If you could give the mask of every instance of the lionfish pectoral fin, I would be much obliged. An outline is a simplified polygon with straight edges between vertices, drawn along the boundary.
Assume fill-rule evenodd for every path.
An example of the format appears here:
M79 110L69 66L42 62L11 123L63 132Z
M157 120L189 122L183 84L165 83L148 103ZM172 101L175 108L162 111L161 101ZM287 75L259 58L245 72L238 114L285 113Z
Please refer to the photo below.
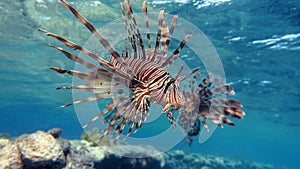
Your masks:
M115 105L113 101L111 101L106 107L103 111L101 111L98 115L94 117L83 126L83 128L86 128L87 127L98 119L102 117L103 115L112 110L115 109Z
M167 117L171 126L173 127L171 128L175 128L176 126L176 120L172 112L171 111L167 111L169 112L166 112Z
M167 103L169 104L165 105L164 109L163 107L163 112L166 113L168 112L170 107L171 107L171 104Z
M111 91L109 88L105 87L101 88L102 87L95 87L94 85L90 84L83 84L85 85L69 86L65 86L57 87L56 90L65 89L73 89L85 91L90 92L97 93L97 94L101 92L102 93L110 94L111 93L107 93Z
M87 27L92 34L96 37L104 48L108 51L109 51L112 56L126 69L127 73L127 78L133 79L135 76L135 75L124 60L118 52L111 45L97 29L81 14L73 7L67 2L65 0L61 0L61 1L73 14L83 25ZM112 68L114 68L113 66Z
M50 44L46 44L46 45L55 49L61 52L70 59L76 62L80 63L88 68L90 68L92 70L97 70L98 68L97 66L81 59L78 57L66 51L60 47L51 45Z
M119 140L122 134L126 124L128 120L128 118L124 118L121 123L117 130L116 129L117 135L118 136L116 136L114 141L115 141Z
M131 134L134 126L134 120L131 120L129 124L129 128L127 133L125 137L123 139L124 142Z
M131 134L134 128L135 128L134 133L138 131L138 130L141 126L142 123L148 115L149 113L149 104L144 98L140 100L134 97L135 96L130 96L132 97L124 98L120 97L120 99L114 100L115 107L114 111L113 111L105 117L105 121L108 125L104 131L104 134L108 134L113 131L114 131L114 135L116 135L114 142L115 142L120 139L121 135L125 132L123 132L126 125L127 123L129 126L129 128L123 140L126 140ZM139 104L136 103L139 102Z
M176 120L171 110L170 109L171 105L172 106L169 102L168 105L167 103L163 109L163 113L166 113L166 115L172 127L175 127L176 125Z
M107 74L103 74L92 72L83 72L71 70L66 69L62 68L58 68L52 67L50 69L61 74L67 73L72 76L76 77L90 83L90 86L85 86L88 87L102 88L106 88L110 89L111 85L111 77L106 75Z
M93 97L89 97L81 100L76 101L66 104L65 104L61 106L62 108L65 107L72 105L81 103L86 102L87 102L98 100L103 98L101 97L95 96L91 96Z
M49 36L58 40L62 42L68 47L72 49L76 49L81 47L79 46L73 42L70 41L58 35L48 31L47 30L39 29L38 31L42 32L46 34L46 36Z
M120 139L118 138L120 138L127 123L130 121L130 127L129 130L128 129L126 136L122 139L125 140L129 137L129 134L130 136L132 130L133 124L131 124L132 123L134 123L134 121L136 114L135 116L136 111L133 109L129 109L127 110L122 115L123 118L119 125L116 131L117 132L117 136L115 137L115 141Z
M46 35L54 38L60 41L66 45L68 47L72 49L80 50L82 52L86 54L92 58L100 64L117 75L118 75L125 78L130 78L134 77L124 72L122 72L118 71L115 67L105 60L99 56L84 48L62 37L50 32L43 30L40 29L39 31L46 33ZM92 70L96 69L104 72L105 71L107 71L96 66L66 51L59 47L48 44L46 44L46 45L54 48L60 51L64 54L70 59L76 62L80 63L85 66L92 69Z
M141 127L141 122L136 122L135 125L135 129L133 133L136 133Z
M52 70L58 73L62 74L67 73L67 70L63 68L61 68L51 67L50 70Z

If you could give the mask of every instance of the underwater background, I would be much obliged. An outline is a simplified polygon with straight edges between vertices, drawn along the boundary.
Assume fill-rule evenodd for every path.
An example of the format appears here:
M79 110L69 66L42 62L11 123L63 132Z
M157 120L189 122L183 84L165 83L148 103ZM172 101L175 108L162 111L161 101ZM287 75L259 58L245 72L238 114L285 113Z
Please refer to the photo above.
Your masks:
M233 97L243 103L246 116L243 120L235 120L237 127L226 126L222 129L218 128L209 140L201 144L196 141L190 146L183 141L173 148L195 153L220 156L231 159L244 160L263 163L295 169L299 168L300 140L300 72L300 0L170 0L164 1L148 0L149 11L154 12L163 9L168 13L184 18L198 27L210 40L217 50L225 70L227 83L231 83L237 94ZM70 84L73 78L67 76L61 76L49 70L51 66L73 68L75 64L56 51L44 46L48 41L44 35L37 31L40 27L64 36L80 44L84 44L90 34L70 13L63 5L56 0L1 0L0 5L1 18L0 23L0 102L0 133L7 133L12 137L16 137L24 133L29 133L39 130L47 130L54 127L60 127L63 131L62 137L70 139L78 139L83 131L78 121L73 107L61 109L60 105L70 102L72 98L72 91L58 91L54 89L59 86ZM98 28L121 16L119 1L107 0L95 1L90 0L86 1L69 1L81 12ZM135 12L140 12L142 0L131 0ZM142 127L138 133L143 133Z

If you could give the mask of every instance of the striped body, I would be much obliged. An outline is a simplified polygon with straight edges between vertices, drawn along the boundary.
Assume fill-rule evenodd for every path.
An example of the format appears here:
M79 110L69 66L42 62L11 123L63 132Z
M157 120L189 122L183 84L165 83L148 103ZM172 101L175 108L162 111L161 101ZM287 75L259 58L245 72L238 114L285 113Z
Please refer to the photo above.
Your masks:
M152 62L154 61L137 58L132 57L123 58L125 62L132 71L139 81L144 82L138 86L134 88L136 95L136 100L140 100L139 105L142 99L151 99L148 101L162 105L170 104L170 106L174 106L178 105L182 103L182 93L178 89L178 87L173 84L170 86L166 86L171 80L170 74L159 64ZM112 57L110 63L122 71L126 71L118 62L117 60Z

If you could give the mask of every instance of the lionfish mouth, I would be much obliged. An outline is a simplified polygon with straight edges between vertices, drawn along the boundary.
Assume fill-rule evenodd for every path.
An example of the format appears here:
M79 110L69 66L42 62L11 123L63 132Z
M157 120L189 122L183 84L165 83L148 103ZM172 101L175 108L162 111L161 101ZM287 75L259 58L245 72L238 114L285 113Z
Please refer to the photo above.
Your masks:
M129 0L125 0L121 7L122 17L127 34L128 43L125 54L120 54L98 30L80 13L65 0L60 0L73 14L97 39L102 46L111 54L109 61L83 47L60 36L42 29L38 30L59 41L69 48L80 51L97 62L99 66L94 64L71 53L60 47L48 44L47 45L63 53L67 58L84 66L91 71L85 72L52 67L51 70L61 74L65 73L83 80L88 83L75 86L64 86L56 88L58 89L71 89L85 91L94 93L94 96L79 100L63 105L63 107L85 102L96 101L100 101L106 98L110 98L110 103L96 116L86 123L83 127L85 128L100 118L104 116L104 121L107 125L102 134L107 135L112 132L117 133L115 140L118 140L122 134L126 134L124 139L128 138L134 130L135 132L145 123L150 112L150 104L154 103L164 107L162 110L167 116L171 125L175 126L175 118L173 114L175 110L179 109L178 124L191 136L199 135L200 125L200 121L208 131L206 120L210 120L214 123L222 127L223 123L231 125L236 125L227 117L242 118L246 114L241 110L242 104L235 100L217 99L221 96L230 95L234 93L233 88L229 85L222 83L220 79L215 79L210 76L202 81L199 87L195 86L189 91L185 91L179 88L180 83L192 75L197 72L198 68L193 70L190 74L180 77L183 66L178 69L178 73L172 78L166 68L171 65L179 56L181 50L191 38L190 34L186 35L175 50L168 57L168 47L170 43L173 32L175 29L178 16L174 16L170 24L164 21L164 12L162 9L158 16L158 28L155 40L155 46L151 46L150 40L151 36L148 30L146 35L148 43L144 46L144 41L133 13ZM149 30L149 23L147 5L145 0L142 7L146 28ZM116 84L123 87L118 88L118 96L113 97L112 91ZM128 126L127 131L124 131L125 126Z

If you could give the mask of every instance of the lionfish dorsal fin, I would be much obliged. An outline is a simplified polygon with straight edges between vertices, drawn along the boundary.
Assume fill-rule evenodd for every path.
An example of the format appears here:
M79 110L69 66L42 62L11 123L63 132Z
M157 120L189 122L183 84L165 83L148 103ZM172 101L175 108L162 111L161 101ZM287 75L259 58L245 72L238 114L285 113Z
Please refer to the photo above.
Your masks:
M74 15L82 24L88 28L91 33L96 37L104 48L108 51L109 51L112 56L113 57L123 66L126 71L126 72L131 79L135 79L135 75L124 60L124 59L108 41L90 22L80 13L73 7L67 2L65 0L61 0L61 1ZM127 1L128 3L129 1L127 0ZM126 2L126 0L124 1Z
M164 16L164 10L162 10L159 12L158 21L158 28L156 38L154 51L152 56L150 56L150 60L153 61L154 61L157 54L159 50L159 48L161 37L162 27Z
M161 50L165 51L166 54L168 51L168 44L170 40L170 35L167 22L163 21L162 26L161 32L162 36L161 39L161 43L162 47Z
M174 51L161 65L162 67L166 67L171 64L178 58L179 54L182 49L190 39L191 38L191 34L187 34L181 42L180 44Z
M150 34L149 27L149 23L148 12L147 5L147 1L145 0L143 4L142 10L143 16L144 14L145 23L147 31L148 48L151 48Z
M125 28L127 31L128 36L128 40L133 51L134 57L137 58L146 58L145 48L144 45L142 37L132 9L129 0L124 0L124 6L126 10L126 15L122 5L121 3L122 16Z

